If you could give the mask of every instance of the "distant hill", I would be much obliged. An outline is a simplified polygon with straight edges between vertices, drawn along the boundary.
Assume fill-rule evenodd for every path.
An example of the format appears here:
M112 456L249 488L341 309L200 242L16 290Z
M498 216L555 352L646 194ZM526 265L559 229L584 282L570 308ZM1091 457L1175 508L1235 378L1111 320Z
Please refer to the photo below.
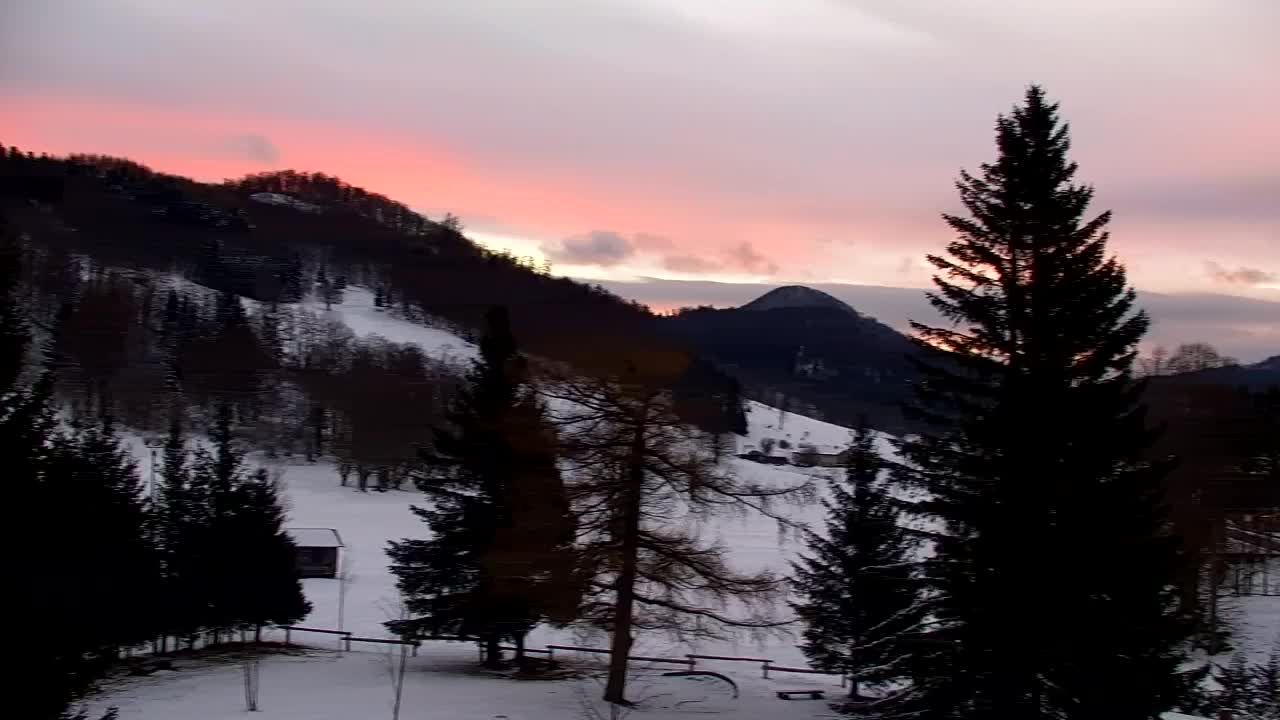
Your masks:
M893 433L910 428L899 407L909 396L915 369L909 359L922 351L908 337L829 294L803 285L778 287L736 308L722 309L702 307L682 309L665 321L684 341L743 383L747 395L766 403L845 425L865 414L875 428ZM1258 390L1280 384L1280 355L1255 364L1219 367L1157 378L1155 384L1199 384Z
M1280 354L1251 365L1229 365L1166 376L1160 379L1169 382L1208 384L1229 386L1257 390L1280 385Z
M849 424L864 414L875 428L895 433L906 428L899 406L907 396L914 373L908 357L920 352L906 336L826 293L804 286L787 286L773 290L738 308L720 309L706 307L683 309L665 321L675 334L742 382L748 395L775 406L820 417L830 422Z
M807 287L794 285L781 287L772 290L739 308L744 311L763 311L793 308L813 308L835 310L856 314L855 310L846 303L824 292Z

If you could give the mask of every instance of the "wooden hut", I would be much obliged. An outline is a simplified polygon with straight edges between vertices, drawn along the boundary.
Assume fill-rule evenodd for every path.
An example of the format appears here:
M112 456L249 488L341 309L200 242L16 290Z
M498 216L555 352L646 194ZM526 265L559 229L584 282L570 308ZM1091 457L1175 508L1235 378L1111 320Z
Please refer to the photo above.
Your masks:
M336 578L339 564L339 550L344 546L337 530L329 528L290 528L286 530L296 546L296 566L302 578Z

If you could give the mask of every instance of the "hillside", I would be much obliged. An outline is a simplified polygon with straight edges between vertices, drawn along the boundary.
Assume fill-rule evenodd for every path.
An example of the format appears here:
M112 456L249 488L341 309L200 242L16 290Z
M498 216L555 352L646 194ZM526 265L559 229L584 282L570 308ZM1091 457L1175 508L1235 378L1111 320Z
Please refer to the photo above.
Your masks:
M1280 386L1280 356L1274 356L1257 363L1246 365L1229 365L1188 372L1162 378L1168 381L1187 383L1214 384L1248 388L1252 390L1259 390L1273 386Z
M28 281L31 315L39 326L50 329L64 304L93 311L79 302L86 279L111 287L103 294L131 300L133 307L115 314L95 313L96 335L123 338L138 335L124 320L165 302L146 289L176 276L209 289L279 307L341 291L348 285L367 288L383 306L471 337L488 307L506 305L516 334L525 350L543 358L568 362L587 372L612 372L646 354L677 358L662 370L682 398L681 409L699 425L721 430L736 419L725 414L726 400L737 391L726 377L665 329L647 309L590 285L554 275L526 260L483 249L465 237L455 219L430 220L398 202L323 174L286 171L254 175L221 184L207 184L157 172L124 159L93 156L41 157L0 149L0 211L30 245ZM123 349L89 363L97 367L109 366L114 379L138 363L121 364Z
M886 325L861 314L843 302L821 291L799 286L789 286L774 290L738 308L718 309L705 307L685 309L664 321L673 331L727 372L739 378L750 396L772 404L849 425L863 414L875 428L899 432L907 427L898 406L908 397L913 371L909 358L920 352L908 338Z

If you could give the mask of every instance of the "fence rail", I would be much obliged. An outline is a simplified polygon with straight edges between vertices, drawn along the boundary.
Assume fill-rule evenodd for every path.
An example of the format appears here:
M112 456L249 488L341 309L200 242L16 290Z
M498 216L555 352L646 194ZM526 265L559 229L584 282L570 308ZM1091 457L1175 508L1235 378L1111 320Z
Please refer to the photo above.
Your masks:
M801 668L770 665L770 670L778 672L812 674L830 675L834 676L841 674L807 668Z
M412 655L416 657L418 652L419 642L415 640L407 640L383 638L359 637L348 635L343 638L347 651L351 652L351 644L354 642L359 642L408 646L412 647Z
M696 660L690 659L666 658L643 656L628 656L627 659L636 661L645 662L665 663L687 665L691 668L696 665Z
M576 646L567 646L550 644L546 647L551 650L562 650L606 654L611 654L611 650L596 648L591 648Z
M552 655L554 651L548 649L529 648L525 647L522 652L527 653ZM508 651L519 651L520 649L514 646L504 645L500 645L500 649Z
M749 657L721 656L717 655L692 654L686 654L686 658L728 661L771 663L772 659Z
M340 642L350 637L352 633L347 631L308 627L304 626L277 626L285 631L285 645L291 644L293 632L307 632L342 636ZM349 648L349 642L347 646Z
M664 658L648 656L628 656L628 660L686 665L691 668L696 665L696 661L691 658L686 659L676 658ZM609 649L597 648L591 648L579 646L568 646L549 644L547 647L549 651L562 650L600 654L610 654L613 652Z
M278 626L287 632L294 631L310 632L326 634L343 635L348 636L353 633L346 631L298 626Z
M768 679L771 672L836 676L840 677L842 688L847 680L843 674L807 668L774 665L772 660L767 658L686 653L684 658L668 658L649 656L627 656L630 661L686 665L691 671L700 660L761 663L762 678ZM292 631L339 635L347 651L351 650L351 643L360 642L411 646L415 657L423 640L478 642L479 638L467 636L428 635L416 636L409 640L384 638L358 637L347 631L299 626L278 626L286 632L286 644L290 644ZM543 654L553 659L556 650L609 655L613 652L609 649L553 644L548 644L545 649L525 647L522 651L529 654ZM501 644L500 649L507 651L518 651L515 646Z

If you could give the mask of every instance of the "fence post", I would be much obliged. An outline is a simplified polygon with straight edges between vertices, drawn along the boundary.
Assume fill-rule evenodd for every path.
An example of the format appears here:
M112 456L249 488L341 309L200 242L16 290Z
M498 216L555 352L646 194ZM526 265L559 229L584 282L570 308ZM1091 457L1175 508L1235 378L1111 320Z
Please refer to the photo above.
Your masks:
M287 646L291 644L291 628L287 626L285 628L285 645Z
M762 664L762 679L769 679L769 662L767 661Z
M347 635L342 637L345 643L345 652L351 652L351 636Z

